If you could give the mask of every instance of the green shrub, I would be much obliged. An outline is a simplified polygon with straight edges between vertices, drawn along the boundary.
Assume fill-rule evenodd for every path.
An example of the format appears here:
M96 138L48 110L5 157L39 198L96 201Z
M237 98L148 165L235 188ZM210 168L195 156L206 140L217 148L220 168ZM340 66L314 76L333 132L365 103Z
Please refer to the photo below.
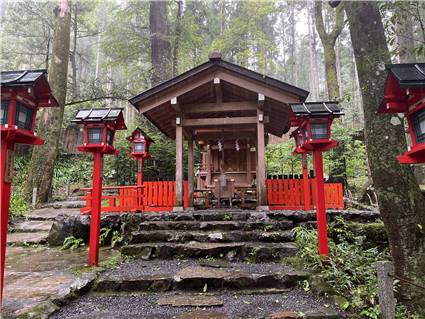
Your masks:
M365 245L366 236L359 236L350 229L350 224L340 218L329 225L329 256L327 260L320 256L317 251L317 231L300 227L296 228L296 240L299 250L296 257L286 259L295 266L302 267L312 270L315 274L311 277L310 282L302 284L305 290L311 290L329 295L334 295L334 299L339 307L352 313L352 318L379 318L380 312L378 301L378 293L375 262L390 259L388 248L382 248L369 244ZM420 317L407 311L403 305L397 305L397 318L419 319Z
M83 239L79 238L75 238L74 236L68 236L70 237L66 237L61 247L61 250L65 250L68 249L73 250L79 248L79 247L84 245Z

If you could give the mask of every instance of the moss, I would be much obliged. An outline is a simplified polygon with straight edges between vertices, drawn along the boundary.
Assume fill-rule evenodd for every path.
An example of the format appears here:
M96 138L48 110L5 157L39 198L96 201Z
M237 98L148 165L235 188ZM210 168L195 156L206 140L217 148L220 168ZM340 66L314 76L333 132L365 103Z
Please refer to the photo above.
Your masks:
M365 224L359 223L354 222L348 223L348 228L357 236L365 236L366 240L366 243L371 244L376 244L381 245L383 244L387 245L388 241L386 230L384 224L380 221L381 222L369 223Z

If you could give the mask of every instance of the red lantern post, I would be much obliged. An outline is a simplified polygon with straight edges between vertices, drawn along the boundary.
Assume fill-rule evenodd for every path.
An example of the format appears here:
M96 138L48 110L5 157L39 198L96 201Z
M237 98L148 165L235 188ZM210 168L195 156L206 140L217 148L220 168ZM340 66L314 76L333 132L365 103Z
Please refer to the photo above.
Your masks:
M407 152L397 157L398 161L403 164L412 164L425 163L425 63L417 63L415 64L396 64L386 65L386 69L388 73L384 90L384 97L379 107L378 113L398 113L407 118L411 143ZM401 122L399 118L398 122Z
M17 71L1 72L1 98L0 119L1 169L0 176L1 180L0 187L1 200L0 205L0 263L1 267L0 282L0 305L1 307L3 292L5 259L7 239L8 223L8 218L10 203L11 188L14 166L14 148L16 143L34 145L41 145L45 141L35 135L34 129L36 114L39 107L51 107L58 106L58 103L52 94L50 87L47 80L47 74L46 70L29 70L27 71Z
M99 108L95 109L83 109L78 111L73 122L82 124L84 129L84 144L78 147L79 151L92 153L94 158L93 173L93 184L92 184L90 233L89 248L89 265L94 266L98 265L99 255L99 242L101 214L102 186L103 164L103 154L110 154L115 155L119 153L113 146L115 131L126 129L121 108L112 108L102 109Z
M296 141L296 147L293 153L303 154L304 157L308 153L313 153L314 166L316 179L316 209L318 236L318 247L320 255L328 256L328 245L325 198L324 184L323 163L322 152L335 147L339 144L335 141L331 140L331 125L334 118L341 116L344 113L340 111L336 102L312 102L308 103L296 103L290 104L292 111L294 115L290 125L297 127L297 129L293 135Z
M137 186L142 188L143 182L143 160L152 159L151 154L150 156L149 150L150 144L154 142L143 130L137 127L128 138L126 139L132 143L132 150L130 156L136 159L138 164L137 175Z

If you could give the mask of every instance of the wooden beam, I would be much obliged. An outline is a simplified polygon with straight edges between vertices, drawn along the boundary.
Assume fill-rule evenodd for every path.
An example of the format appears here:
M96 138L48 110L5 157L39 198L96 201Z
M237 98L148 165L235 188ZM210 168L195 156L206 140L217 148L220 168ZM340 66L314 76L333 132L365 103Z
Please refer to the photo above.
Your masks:
M215 77L213 81L214 85L215 95L216 99L216 103L222 103L223 99L222 96L222 92L220 82L220 78L216 77Z
M215 126L226 125L249 124L257 124L257 117L233 117L213 118L191 119L182 119L182 126ZM268 116L264 116L264 123L270 122Z
M256 176L257 184L257 195L258 201L257 205L262 209L267 207L266 193L265 158L265 152L264 129L264 121L257 121L257 149L256 147L257 154L257 172ZM257 117L259 118L264 117L263 111L259 109L257 111Z
M171 107L174 109L177 114L181 114L182 112L181 108L177 100L177 97L173 97L170 101Z
M260 93L258 93L258 98L257 105L260 110L264 110L265 98L264 94Z
M220 79L233 84L241 87L253 92L257 92L262 94L265 96L275 100L279 102L287 103L291 103L300 102L299 97L286 91L285 93L278 89L258 83L257 81L235 76L235 75L230 73L223 70L218 70L214 76L221 78Z
M211 103L193 104L183 105L181 106L182 112L195 114L199 113L222 112L246 111L252 111L256 110L257 106L256 102L249 101L243 102L237 102L215 103Z
M198 140L215 140L220 139L225 140L246 139L254 139L255 141L256 136L255 132L238 132L216 131L218 132L200 133L195 134L195 139Z

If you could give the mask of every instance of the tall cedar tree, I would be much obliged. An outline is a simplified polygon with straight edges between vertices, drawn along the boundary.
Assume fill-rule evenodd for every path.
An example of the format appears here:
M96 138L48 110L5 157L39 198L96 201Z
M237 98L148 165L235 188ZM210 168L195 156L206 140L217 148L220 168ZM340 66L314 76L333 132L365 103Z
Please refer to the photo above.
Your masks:
M378 2L365 2L349 1L344 3L349 23L351 38L355 56L362 95L365 123L365 141L373 183L377 194L379 207L388 235L391 252L395 267L395 273L399 276L411 279L416 282L422 282L425 277L425 203L417 183L413 175L411 167L399 164L395 157L407 150L403 125L394 125L390 123L391 117L396 115L384 115L376 113L383 96L386 73L383 68L383 63L390 63L390 55L387 45ZM424 292L401 281L401 298L407 301L411 300L413 304L425 310L425 297Z
M169 35L167 13L167 1L150 1L150 12L149 16L151 39L151 51L152 73L151 77L152 85L155 85L168 79L171 75L171 48L169 40Z
M338 81L336 63L336 59L335 44L338 37L341 33L344 27L344 10L342 6L336 7L336 15L335 24L329 34L325 29L322 10L322 1L317 1L315 4L315 16L316 28L324 48L325 72L329 100L338 99L340 90Z
M46 108L42 111L38 126L38 134L45 139L45 145L35 148L34 147L29 168L29 174L25 188L28 198L32 192L33 187L37 187L38 191L37 202L46 202L49 198L51 191L54 167L58 151L60 136L64 113L64 106L66 101L68 65L70 44L71 6L71 0L61 0L59 4L55 9L55 21L52 51L48 72L50 85L53 93L59 103L59 107L55 108Z

